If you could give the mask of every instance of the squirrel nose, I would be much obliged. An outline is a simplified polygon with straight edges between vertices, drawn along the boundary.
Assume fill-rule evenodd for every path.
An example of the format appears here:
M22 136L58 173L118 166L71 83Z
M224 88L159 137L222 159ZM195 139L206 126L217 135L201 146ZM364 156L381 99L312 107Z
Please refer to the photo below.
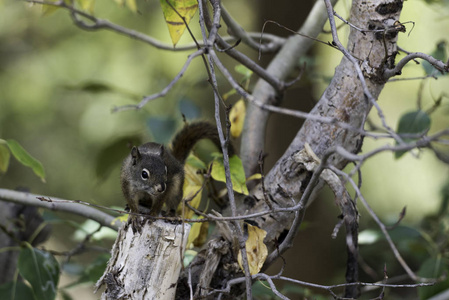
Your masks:
M165 183L160 183L162 184L158 184L156 187L157 192L161 193L165 191L166 187Z

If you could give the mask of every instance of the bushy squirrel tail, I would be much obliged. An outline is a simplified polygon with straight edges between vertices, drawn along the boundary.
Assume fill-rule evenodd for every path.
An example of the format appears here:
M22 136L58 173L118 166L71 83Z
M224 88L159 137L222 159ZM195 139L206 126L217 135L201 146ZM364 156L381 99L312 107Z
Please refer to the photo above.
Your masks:
M205 121L196 121L198 122L188 123L177 133L172 142L172 153L175 158L181 162L184 163L187 157L194 146L197 142L203 139L208 139L212 141L218 148L221 152L221 145L219 137L216 126L209 122ZM235 153L233 147L231 143L228 143L228 151L230 157Z

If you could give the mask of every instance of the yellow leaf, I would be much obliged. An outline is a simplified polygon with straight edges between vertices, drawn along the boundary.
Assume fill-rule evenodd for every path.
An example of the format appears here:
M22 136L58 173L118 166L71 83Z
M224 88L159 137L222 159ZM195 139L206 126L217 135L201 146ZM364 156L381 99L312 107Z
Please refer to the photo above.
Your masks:
M192 225L188 238L187 244L187 248L199 247L203 245L207 239L207 235L209 226L208 222L199 223L201 222L197 222ZM203 219L202 215L197 219Z
M201 189L204 181L204 177L200 174L198 174L199 166L198 162L198 158L196 158L192 155L190 155L184 168L185 173L185 177L183 187L183 200L187 199L190 200L193 196L193 199L188 203L195 208L199 207L201 201L202 191ZM194 213L194 212L189 209L185 209L184 218L191 219ZM182 203L178 209L181 213L182 209Z
M163 12L165 20L167 24L172 41L172 42L175 47L184 32L187 24L188 25L190 21L195 14L198 7L198 4L196 0L160 0L161 5ZM185 21L184 24L183 17Z
M256 173L252 175L246 179L247 182L253 180L261 179L262 177L263 176L259 173Z
M125 6L130 10L135 13L137 13L138 9L137 10L137 5L135 0L115 0L116 3L121 6ZM87 1L85 0L80 0L83 1ZM92 1L94 0L90 0L88 1Z
M82 9L82 10L87 11L92 14L93 14L95 2L95 0L76 0L79 2Z
M135 0L126 0L126 5L132 12L137 13L137 5Z
M194 223L191 228L190 231L187 242L187 249L193 248L193 242L197 239L200 234L201 228L202 223ZM201 216L200 218L202 218Z
M208 234L209 224L208 222L199 223L201 224L201 227L200 232L198 236L193 242L194 246L196 247L200 247L204 245L206 243Z
M0 140L0 173L6 173L7 170L9 165L11 153L7 146L3 144L1 144L2 140Z
M246 242L246 250L248 261L250 273L252 275L258 274L268 255L268 251L266 246L263 241L268 232L255 226L249 224L245 224L248 230L248 238ZM238 263L243 271L242 256L241 251L239 251L238 256Z
M240 136L243 128L245 116L246 114L246 107L243 98L235 103L230 112L229 118L231 123L231 128L230 130L232 137L236 138Z
M61 8L60 7L52 5L43 4L42 7L42 12L45 16L49 15L53 13L57 10ZM57 2L56 0L54 1L50 1L53 2Z

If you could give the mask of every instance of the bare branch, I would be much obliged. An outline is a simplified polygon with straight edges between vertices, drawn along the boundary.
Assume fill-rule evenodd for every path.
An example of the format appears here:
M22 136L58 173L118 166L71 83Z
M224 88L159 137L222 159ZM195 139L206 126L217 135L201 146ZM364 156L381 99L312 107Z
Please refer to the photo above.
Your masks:
M224 52L231 57L245 66L267 82L275 89L279 92L285 88L285 84L274 76L273 76L266 70L265 70L244 54L240 52L235 49L230 45L223 40L216 32L212 34L214 40L209 39L209 45L213 45L215 44L223 49L227 49ZM209 31L211 31L212 22L209 15L207 9L204 13L205 24L208 26Z
M215 75L213 59L209 56L214 52L211 48L209 52L205 54L209 64L210 83L213 88L215 104L215 117L223 155L223 162L225 170L226 184L231 210L231 214L233 217L237 215L237 211L235 201L233 187L231 179L229 162L229 158L226 139L224 136L221 124L220 111L220 107L221 99L218 90L218 83ZM245 275L246 291L247 299L252 299L252 291L251 289L252 283L246 251L246 239L244 236L240 223L237 221L232 221L232 223L238 236L239 247L241 254L243 267ZM210 33L206 44L213 44L218 30L221 13L221 9L219 1L211 1L213 8L213 23L210 29ZM203 39L206 39L206 35L204 19L200 19L200 23ZM200 14L204 17L206 8L203 6L203 2L198 0Z
M155 99L165 96L181 78L183 76L193 59L204 54L204 48L202 48L188 56L188 58L180 71L173 79L161 92L148 96L144 97L142 101L136 105L127 105L113 108L113 112L117 112L127 110L133 109L137 110L142 108L144 106L149 102Z
M398 250L394 243L389 234L386 226L381 221L366 200L358 187L352 179L352 178L345 173L331 166L331 168L334 172L344 177L352 186L356 192L359 198L371 216L380 228L386 239L396 259L407 273L411 279L415 281L428 282L435 282L435 279L423 278L416 275L411 269L405 261Z
M330 285L323 285L302 281L279 275L273 275L271 276L264 273L258 273L260 274L253 275L252 278L266 281L271 282L268 280L280 280L297 284L301 286L318 289L324 290L329 292L334 299L347 299L338 296L333 290L351 286L379 287L386 288L416 288L420 287L431 286L435 284L435 282L424 282L413 284L390 284L383 281L381 282L370 283L368 282L359 282L349 283ZM228 281L226 286L224 289L211 291L208 295L209 296L217 294L226 294L230 293L232 286L241 283L245 280L242 276ZM273 288L273 287L270 283L270 287Z
M84 30L91 31L100 30L102 29L111 31L145 43L159 49L167 51L178 52L196 49L197 45L194 43L186 45L174 47L170 44L163 42L145 34L119 25L111 22L105 19L98 18L83 11L79 10L63 1L56 1L24 0L24 1L35 4L53 6L63 8L69 10L75 25ZM271 34L264 34L263 41L267 43L262 46L266 47L268 52L276 51L285 41L285 39ZM260 38L260 32L247 32L246 35L251 39ZM233 36L226 36L222 39L228 42L234 41L237 39ZM91 22L91 24L84 22L80 17L85 18ZM199 42L200 46L204 46L204 44Z
M263 44L262 41L260 43L256 42L254 38L243 29L232 16L225 8L221 2L222 16L224 22L225 22L231 32L231 34L237 38L242 40L242 42L254 49L259 51L261 53L272 53L277 51L284 44L285 40L279 40L271 39L269 43Z
M61 198L52 197L50 201L40 201L37 199L41 198L48 199L47 196L33 194L4 189L0 189L0 200L45 208L50 210L63 211L72 213L95 221L104 226L117 230L120 226L119 222L114 222L114 217L111 216L95 208L87 206L92 204L84 203L80 201L60 199Z
M410 53L406 55L403 59L401 59L393 69L389 69L385 70L383 75L385 80L387 80L392 77L398 75L402 74L402 70L407 63L414 59L419 58L427 61L438 70L442 73L446 73L449 72L449 64L441 61L432 57L432 56L423 53L417 52L413 53Z

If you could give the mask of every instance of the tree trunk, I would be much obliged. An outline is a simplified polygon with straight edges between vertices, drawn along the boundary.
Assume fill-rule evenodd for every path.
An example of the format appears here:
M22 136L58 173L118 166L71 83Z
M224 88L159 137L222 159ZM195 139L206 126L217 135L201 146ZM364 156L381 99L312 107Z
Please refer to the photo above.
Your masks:
M190 230L190 224L172 224L160 220L152 223L146 221L139 232L133 232L133 226L126 225L120 228L115 242L111 251L111 258L103 275L96 284L96 291L105 283L106 289L100 298L105 300L122 299L151 300L155 299L168 300L174 298L178 279L181 268L188 235Z
M319 118L345 123L356 130L349 130L334 124L307 119L287 150L265 178L265 188L275 208L288 208L302 201L302 206L298 212L301 219L305 213L307 205L314 196L301 199L313 174L294 158L294 154L303 149L305 143L309 144L314 153L321 158L329 151L339 146L351 153L359 153L364 138L359 133L363 128L366 117L373 105L369 100L358 76L354 63L344 56L336 70L333 79L311 113ZM361 32L351 27L347 48L352 56L358 59L358 63L361 67L367 88L373 99L377 99L385 83L382 76L384 70L393 66L396 53L397 30L392 29L393 24L398 21L402 6L402 0L389 1L371 0L354 0L349 21L358 28L362 28L368 32ZM258 226L268 232L264 241L271 253L276 252L278 247L293 228L292 224L297 214L290 212L276 212L252 219ZM261 129L261 122L266 119L267 111L250 104L251 110L261 112L249 114L245 126L247 142L243 149L242 157L247 167L252 170L257 163L257 154L261 149L255 149L253 145L260 145L260 138L251 136L265 134ZM261 184L252 189L252 198L241 203L238 210L247 214L269 211ZM284 60L278 66L270 65L270 68L291 70L297 59L296 55L286 54L288 48L295 49L293 39L290 39L274 61L280 56L292 58L287 64ZM340 155L332 154L326 162L342 170L348 162ZM272 103L269 95L274 95L273 89L269 88L272 92L266 91L261 94L261 89L267 89L267 83L257 85L253 94ZM226 273L227 278L213 278L217 285L212 288L223 288L223 284L233 278L242 276L241 270L237 270L234 274ZM205 275L196 263L192 278L198 278ZM186 269L181 278L183 284L178 286L179 293L186 289ZM238 288L228 296L231 298L241 292ZM281 70L274 75L286 77ZM323 184L317 184L314 188L316 192ZM197 261L204 260L204 255L199 255ZM296 43L300 43L302 38L296 37ZM202 264L207 266L207 258ZM221 255L225 258L233 255ZM385 30L376 32L371 30Z
M363 139L361 133L367 115L384 86L383 71L393 66L396 52L397 31L394 26L402 9L402 0L385 1L375 0L354 0L349 21L363 32L351 27L347 48L348 52L336 69L333 79L319 101L311 112L314 118L308 118L286 151L265 178L265 192L261 184L252 189L251 196L240 201L238 211L245 215L260 212L269 212L262 216L253 218L252 223L268 232L264 241L270 254L265 264L264 269L289 247L306 211L307 205L313 198L314 194L323 184L323 180L313 173L317 170L309 167L302 154L307 143L316 160L325 159L327 165L342 169L347 163L346 159L331 151L340 146L350 153L360 152ZM187 236L180 226L174 226L170 229L162 229L168 225L162 222L155 222L150 226L146 224L141 233L134 234L129 226L120 230L108 268L96 286L108 285L102 299L112 299L128 297L135 299L169 299L174 296L181 259L180 253ZM222 228L218 236L212 239L179 278L176 294L177 299L189 299L193 294L213 300L221 293L222 299L234 299L242 294L241 284L236 284L225 294L217 289L224 289L229 281L243 275L236 262L235 254L238 247L235 242L233 230L229 223L227 231ZM269 112L253 105L249 110L245 127L246 133L242 156L247 172L254 169L260 148L263 143L264 125ZM347 230L349 258L347 280L353 282L357 280L357 212L345 189L336 193L336 203L340 207ZM289 39L268 68L269 72L283 80L291 73L298 59L298 53L305 53L304 49L310 42L304 43L304 38L295 36ZM304 26L315 36L320 32L327 15L323 2L318 1L312 10L310 22L306 21ZM259 82L252 95L266 104L279 105L278 98L272 88L263 82ZM270 211L270 206L281 210L296 206L296 211ZM358 291L348 289L345 296L354 297ZM322 24L318 27L309 25L318 18ZM338 40L331 44L339 45ZM159 264L168 263L167 267ZM316 183L309 186L310 181Z

